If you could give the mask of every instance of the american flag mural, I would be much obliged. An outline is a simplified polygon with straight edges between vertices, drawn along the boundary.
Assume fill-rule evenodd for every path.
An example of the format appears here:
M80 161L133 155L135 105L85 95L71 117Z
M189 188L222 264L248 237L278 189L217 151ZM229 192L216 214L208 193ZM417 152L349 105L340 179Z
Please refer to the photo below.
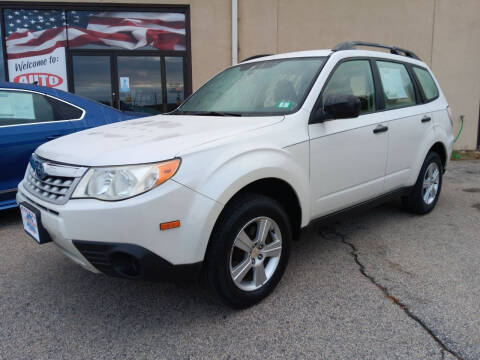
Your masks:
M15 10L5 9L4 14L5 32L7 56L8 59L17 59L39 55L50 54L55 48L66 46L66 22L64 10Z
M185 50L185 15L180 13L115 12L100 12L70 11L67 17L68 31L67 29L69 47L77 47L91 44L104 45L124 49L132 50L149 46L155 49L164 50Z
M65 12L61 10L47 10L8 9L4 10L5 22L7 59L13 59L48 54L59 47L80 48L115 48L133 50L143 48L149 48L163 50L185 50L185 15L181 13L126 12L70 11Z

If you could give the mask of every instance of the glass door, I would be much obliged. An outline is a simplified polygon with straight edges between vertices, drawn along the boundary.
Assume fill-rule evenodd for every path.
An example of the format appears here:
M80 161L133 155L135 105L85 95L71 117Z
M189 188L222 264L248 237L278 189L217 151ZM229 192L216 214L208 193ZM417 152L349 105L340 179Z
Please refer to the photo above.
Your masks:
M119 94L117 106L120 110L138 112L142 113L157 114L164 111L163 104L163 95L161 69L161 56L118 56L116 60L117 68L117 77Z
M111 56L95 55L72 55L73 79L73 85L75 94L83 96L112 107L114 94L112 90L111 61Z
M145 52L136 55L123 53L105 52L95 51L95 53L77 51L71 54L73 92L77 94L116 108L125 111L150 114L156 114L173 110L183 102L185 95L185 82L184 78L185 60L183 56L163 56Z

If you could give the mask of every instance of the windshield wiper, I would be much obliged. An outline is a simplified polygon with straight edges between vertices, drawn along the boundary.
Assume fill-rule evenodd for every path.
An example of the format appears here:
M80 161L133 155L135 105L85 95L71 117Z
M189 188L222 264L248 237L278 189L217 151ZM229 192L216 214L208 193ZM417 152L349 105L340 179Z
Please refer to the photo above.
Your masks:
M177 111L176 114L192 115L207 116L235 116L239 117L243 115L239 113L220 112L214 111Z

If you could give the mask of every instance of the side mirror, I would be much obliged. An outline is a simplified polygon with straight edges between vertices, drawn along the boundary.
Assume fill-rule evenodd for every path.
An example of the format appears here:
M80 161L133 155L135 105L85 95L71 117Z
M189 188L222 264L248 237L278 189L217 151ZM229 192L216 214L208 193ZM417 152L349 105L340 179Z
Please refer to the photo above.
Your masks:
M354 118L359 116L360 112L361 104L360 100L356 97L352 95L340 94L332 94L327 96L323 109L318 109L312 117L309 123L319 123L328 120L333 119L337 119Z
M332 94L327 97L324 106L324 111L334 119L338 119L353 118L358 117L360 113L361 105L360 99L352 95L338 94Z

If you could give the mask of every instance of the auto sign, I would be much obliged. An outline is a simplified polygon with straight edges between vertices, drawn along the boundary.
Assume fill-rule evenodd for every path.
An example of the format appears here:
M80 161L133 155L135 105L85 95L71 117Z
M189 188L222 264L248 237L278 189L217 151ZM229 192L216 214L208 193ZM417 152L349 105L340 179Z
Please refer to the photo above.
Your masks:
M36 83L41 86L56 87L63 83L63 79L59 76L54 74L46 73L27 73L25 74L21 74L15 77L14 80L15 83L22 83L31 84Z

